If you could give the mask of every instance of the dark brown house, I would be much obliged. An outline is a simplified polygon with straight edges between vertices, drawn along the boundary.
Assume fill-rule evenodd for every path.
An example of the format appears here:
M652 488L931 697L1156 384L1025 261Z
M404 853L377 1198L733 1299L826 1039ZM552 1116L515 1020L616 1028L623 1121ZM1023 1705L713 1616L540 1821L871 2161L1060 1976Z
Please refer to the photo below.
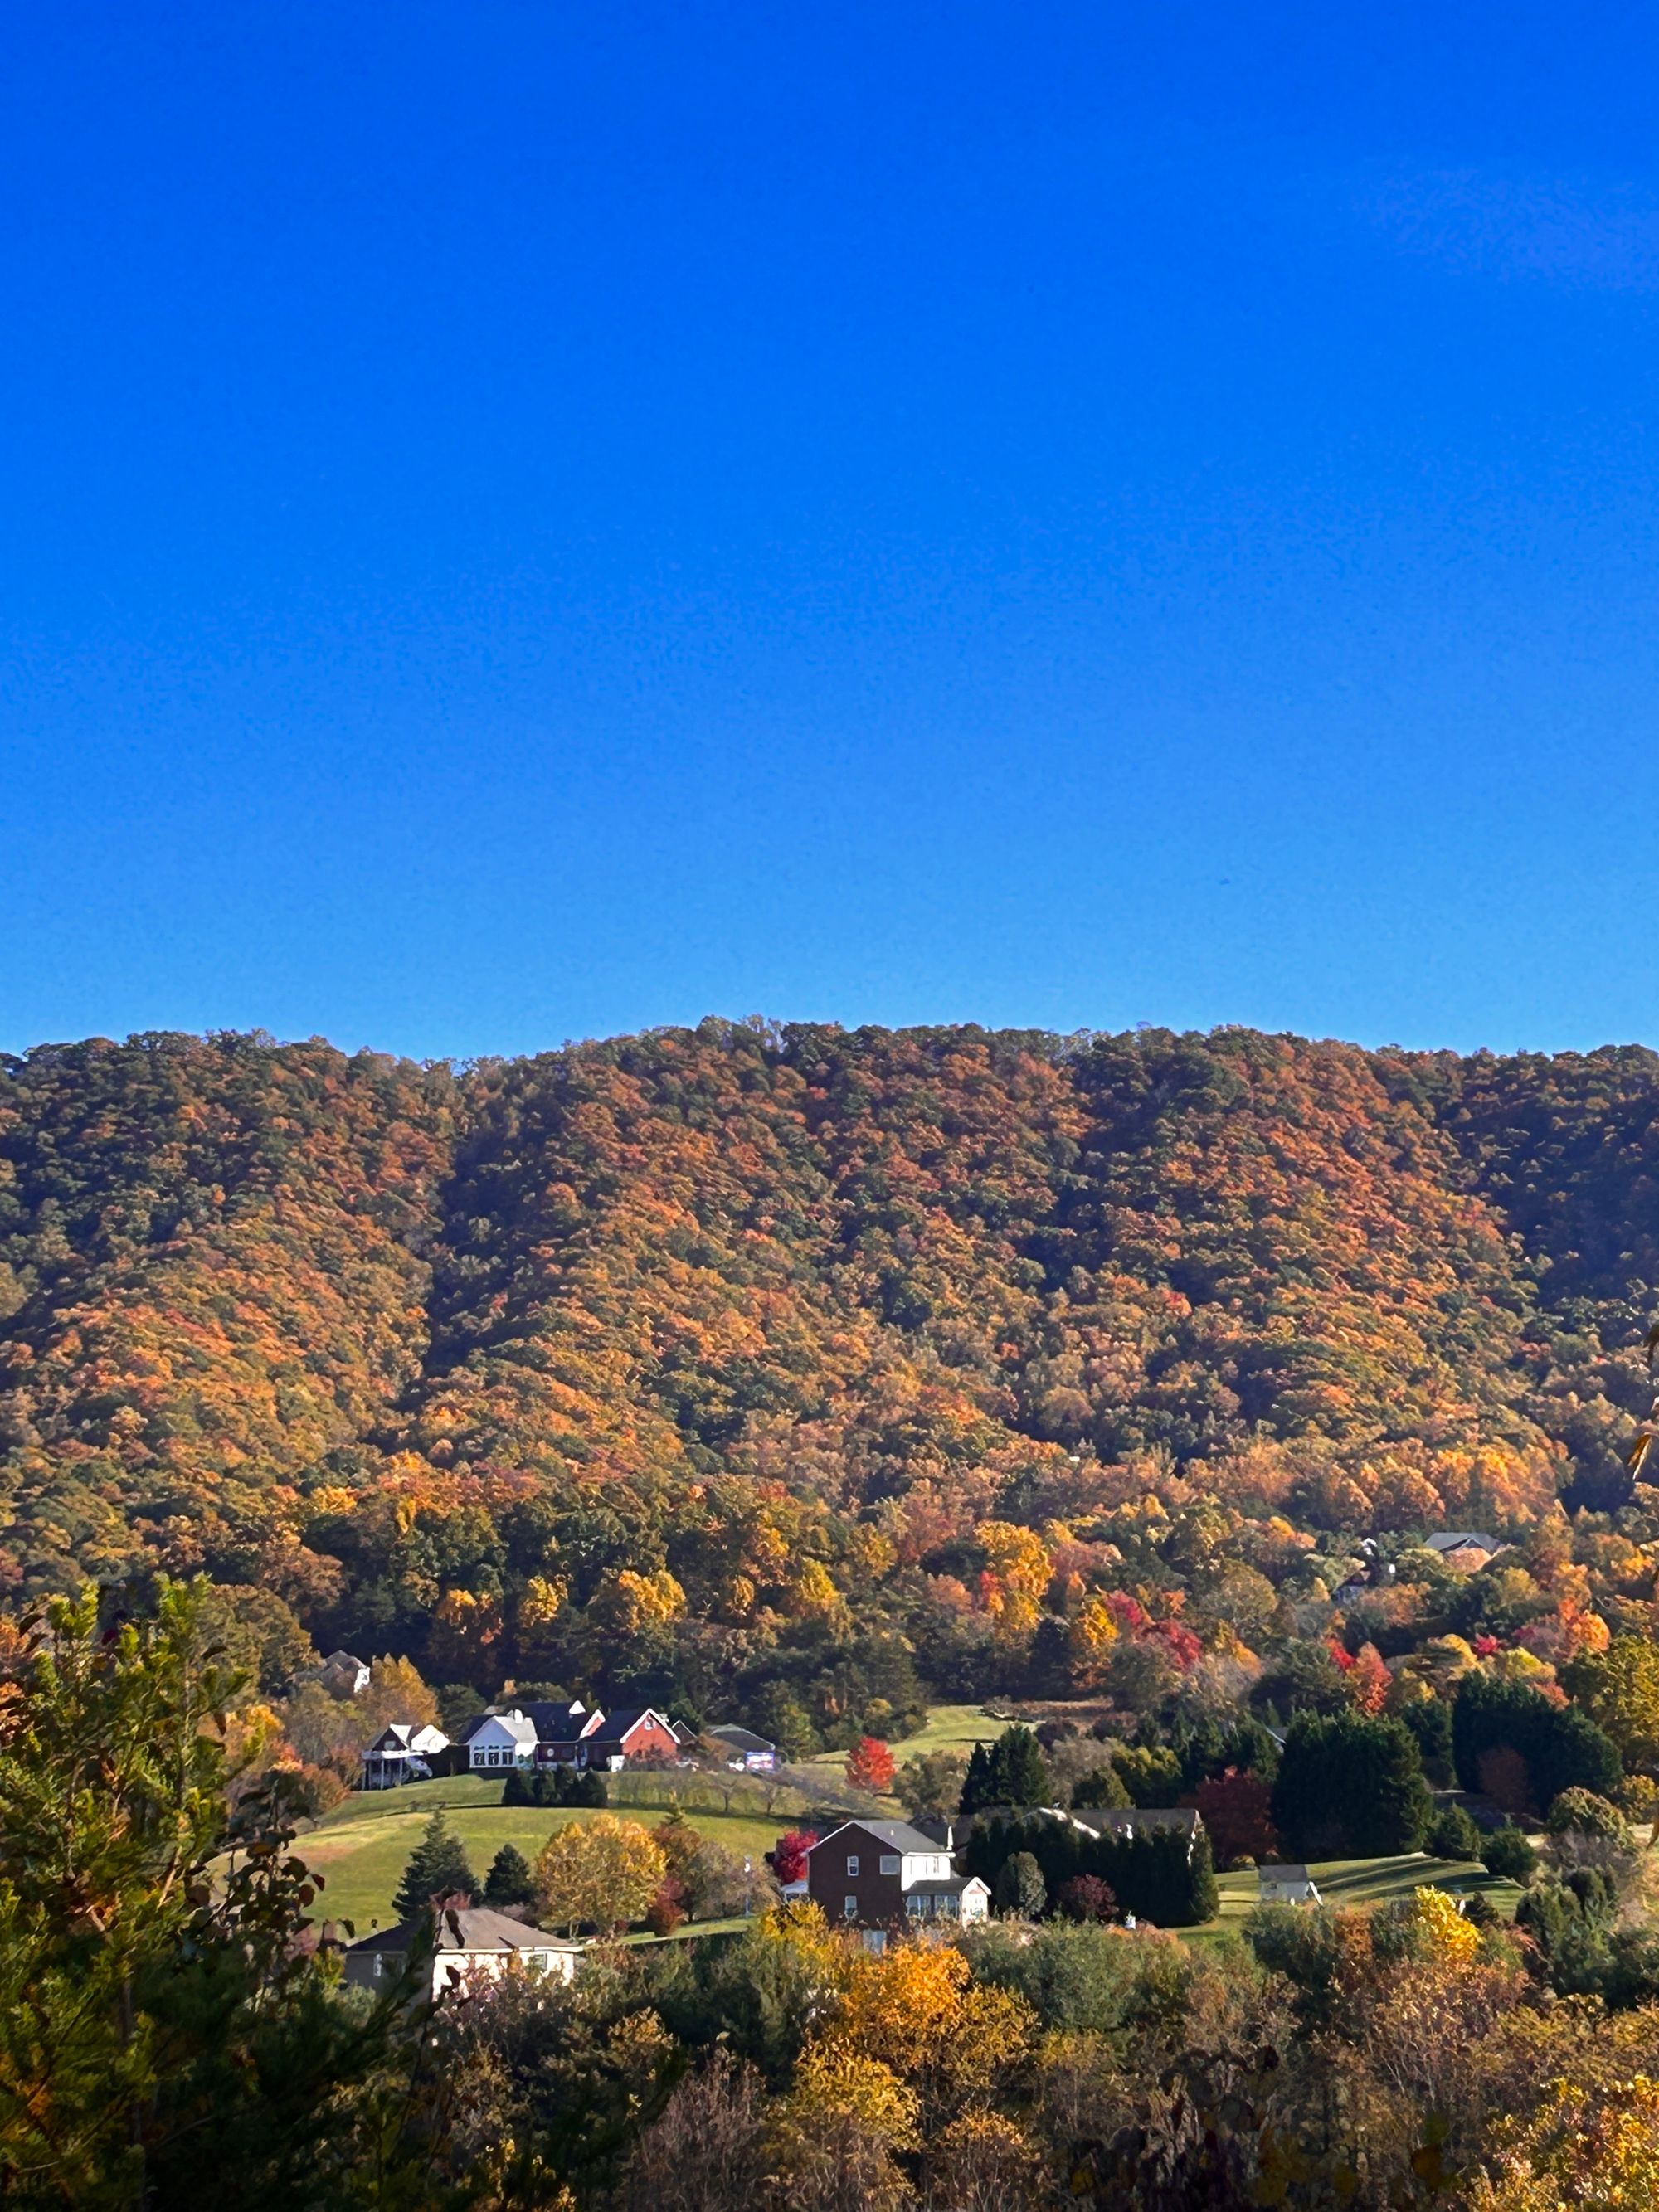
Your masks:
M850 1820L817 1840L807 1856L807 1893L830 1921L873 1930L892 1930L937 1920L963 1922L985 1918L990 1893L981 1879L960 1875L950 1851L938 1841L903 1821Z

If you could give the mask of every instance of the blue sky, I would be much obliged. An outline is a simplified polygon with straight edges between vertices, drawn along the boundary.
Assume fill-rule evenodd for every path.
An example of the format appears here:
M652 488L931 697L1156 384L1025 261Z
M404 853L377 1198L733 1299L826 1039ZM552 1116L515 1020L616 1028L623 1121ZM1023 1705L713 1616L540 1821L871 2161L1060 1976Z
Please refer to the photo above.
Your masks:
M1637 7L1011 4L671 5L634 0L404 0L398 6L54 3L8 14L0 67L0 1047L133 1029L253 1027L430 1055L507 1052L704 1014L1105 1027L1243 1022L1382 1042L1554 1048L1659 1035L1649 823L1656 793L1659 178L1651 19Z

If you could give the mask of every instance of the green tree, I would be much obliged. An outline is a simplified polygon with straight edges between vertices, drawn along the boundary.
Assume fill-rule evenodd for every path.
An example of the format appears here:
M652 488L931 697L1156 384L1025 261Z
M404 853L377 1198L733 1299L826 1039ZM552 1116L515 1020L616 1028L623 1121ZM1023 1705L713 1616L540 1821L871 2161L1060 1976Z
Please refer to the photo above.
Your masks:
M1644 1637L1616 1636L1604 1652L1583 1654L1562 1670L1563 1686L1613 1744L1626 1767L1634 1771L1659 1775L1659 1647Z
M441 1808L433 1813L407 1863L395 1896L395 1908L401 1920L415 1917L436 1898L462 1893L470 1899L477 1893L477 1882L459 1838L449 1829Z
M1482 1835L1470 1814L1462 1807L1453 1807L1435 1816L1430 1822L1425 1836L1424 1847L1431 1856L1448 1862L1466 1862L1476 1859L1480 1854Z
M947 1751L939 1751L914 1757L899 1766L895 1781L896 1791L912 1820L928 1816L943 1817L955 1811L960 1803L965 1782L965 1764L960 1754Z
M95 1594L53 1602L12 1670L0 1719L0 2197L28 2211L131 2212L140 2206L191 2212L233 2202L244 2212L290 2212L296 2206L453 2204L431 2169L447 2126L447 2086L429 2075L423 2035L401 1984L361 2011L340 2007L314 1946L301 1941L318 1884L292 1852L270 1796L251 1793L232 1819L221 1719L243 1684L203 1640L203 1588L161 1584L154 1616L100 1632Z
M1414 1739L1396 1719L1366 1717L1351 1710L1328 1715L1304 1712L1291 1724L1272 1798L1272 1820L1287 1850L1300 1858L1371 1856L1414 1850L1423 1838L1431 1805Z
M483 1902L492 1908L506 1910L530 1904L535 1896L534 1877L529 1863L514 1845L508 1842L501 1846L491 1863L485 1881Z
M1486 1834L1477 1854L1489 1873L1525 1885L1537 1870L1538 1855L1523 1830L1507 1821Z
M1023 1808L1040 1805L1048 1801L1051 1785L1038 1741L1033 1730L1016 1723L1006 1729L990 1752L992 1803Z
M1039 1917L1047 1905L1047 1887L1036 1857L1030 1851L1019 1851L1008 1857L999 1872L994 1885L994 1900L998 1912L1009 1917L1030 1919Z
M1609 1797L1618 1790L1622 1773L1618 1753L1607 1736L1583 1711L1559 1706L1529 1686L1477 1674L1468 1678L1460 1688L1453 1712L1454 1747L1458 1780L1466 1790L1483 1788L1482 1762L1494 1753L1512 1752L1524 1763L1531 1806L1540 1812L1564 1790L1577 1786Z

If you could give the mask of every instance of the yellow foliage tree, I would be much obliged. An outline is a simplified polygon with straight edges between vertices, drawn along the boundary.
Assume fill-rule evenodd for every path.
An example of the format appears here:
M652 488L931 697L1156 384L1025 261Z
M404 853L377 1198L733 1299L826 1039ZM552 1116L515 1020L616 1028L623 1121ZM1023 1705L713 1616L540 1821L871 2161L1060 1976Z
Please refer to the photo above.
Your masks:
M1532 2119L1512 2129L1492 2175L1478 2178L1471 2198L1471 2212L1632 2212L1659 2203L1659 2081L1639 2075L1610 2085L1604 2098L1577 2083L1557 2081Z
M665 1854L647 1828L607 1814L573 1821L550 1836L536 1859L534 1873L538 1900L545 1919L568 1930L589 1923L606 1932L641 1918L667 1871Z
M646 1575L625 1569L617 1573L596 1601L596 1609L618 1633L632 1636L668 1626L685 1613L685 1592L674 1576L665 1568Z
M1463 1917L1455 1903L1443 1890L1420 1885L1413 1892L1413 1917L1436 1954L1459 1962L1471 1960L1480 1948L1480 1930Z
M994 1520L981 1522L976 1534L987 1554L987 1568L982 1582L984 1604L993 1618L993 1635L1000 1643L1017 1642L1030 1635L1036 1626L1052 1570L1049 1557L1039 1536L1030 1528Z

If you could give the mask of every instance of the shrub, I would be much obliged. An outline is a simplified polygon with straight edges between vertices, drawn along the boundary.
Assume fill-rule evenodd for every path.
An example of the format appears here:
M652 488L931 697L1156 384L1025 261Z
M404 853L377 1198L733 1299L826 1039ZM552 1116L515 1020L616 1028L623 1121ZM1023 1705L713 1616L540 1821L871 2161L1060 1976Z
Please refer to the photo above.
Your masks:
M1525 1883L1530 1881L1538 1866L1537 1853L1522 1830L1512 1822L1506 1822L1483 1838L1478 1855L1490 1875Z
M1629 1844L1630 1831L1623 1813L1608 1800L1585 1788L1571 1788L1559 1793L1550 1805L1544 1823L1547 1833L1557 1838L1570 1832L1623 1844Z
M1465 1808L1455 1806L1440 1813L1430 1822L1425 1838L1425 1849L1433 1856L1448 1862L1464 1862L1480 1856L1482 1838L1477 1825Z
M1047 1887L1036 1858L1031 1852L1021 1851L1010 1856L998 1873L993 1897L998 1912L1012 1917L1036 1918L1043 1912L1047 1903Z
M1075 1922L1105 1922L1115 1917L1116 1898L1109 1883L1099 1876L1085 1874L1071 1877L1060 1887L1054 1901L1064 1917Z

